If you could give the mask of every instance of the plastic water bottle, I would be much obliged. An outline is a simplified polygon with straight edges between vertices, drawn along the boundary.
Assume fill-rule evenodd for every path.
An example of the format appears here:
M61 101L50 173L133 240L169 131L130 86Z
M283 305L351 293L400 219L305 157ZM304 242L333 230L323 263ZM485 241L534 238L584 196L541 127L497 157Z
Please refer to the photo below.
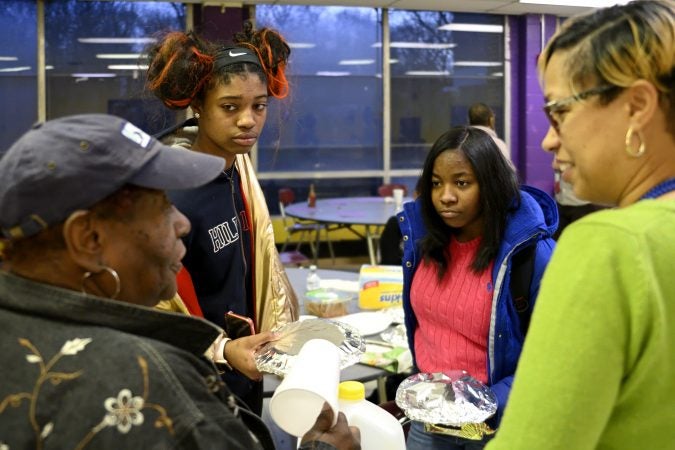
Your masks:
M317 272L317 266L312 264L309 268L309 273L306 280L306 290L309 291L321 288L320 287L320 277Z
M339 384L338 404L339 410L345 414L349 425L357 426L360 430L362 450L406 450L403 428L397 419L387 411L375 404L365 399L365 388L363 383L355 381L346 381Z

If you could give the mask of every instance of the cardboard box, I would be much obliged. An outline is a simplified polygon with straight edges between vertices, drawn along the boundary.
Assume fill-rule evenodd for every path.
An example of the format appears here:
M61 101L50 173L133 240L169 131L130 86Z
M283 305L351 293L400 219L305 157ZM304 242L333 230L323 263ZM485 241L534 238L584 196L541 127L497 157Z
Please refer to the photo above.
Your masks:
M379 309L402 305L403 278L402 266L377 265L363 265L360 270L359 281L359 307L362 309Z

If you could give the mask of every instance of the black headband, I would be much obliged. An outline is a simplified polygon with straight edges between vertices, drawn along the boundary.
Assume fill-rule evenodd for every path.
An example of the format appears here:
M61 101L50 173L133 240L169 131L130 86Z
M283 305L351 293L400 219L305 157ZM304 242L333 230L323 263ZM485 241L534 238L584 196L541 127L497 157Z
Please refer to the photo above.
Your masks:
M214 69L216 71L230 65L241 63L252 63L262 68L262 65L256 53L250 49L243 47L226 47L220 49L215 56Z

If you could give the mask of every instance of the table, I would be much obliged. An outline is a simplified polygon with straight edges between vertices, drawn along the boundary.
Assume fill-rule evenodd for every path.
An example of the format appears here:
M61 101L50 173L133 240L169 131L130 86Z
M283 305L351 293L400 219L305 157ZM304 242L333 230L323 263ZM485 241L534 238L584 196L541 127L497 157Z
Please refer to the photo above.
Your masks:
M385 378L390 373L383 369L358 363L341 370L340 377L340 381L351 380L355 380L363 382L377 380L378 390L378 395L381 403L386 401ZM304 303L306 288L305 284L307 275L310 270L303 268L286 268L286 273L297 295L300 306L301 314L305 314ZM318 269L317 272L322 279L338 279L348 281L358 281L359 274L355 272L332 270ZM277 375L265 373L263 380L263 390L265 398L271 396L282 380ZM356 298L349 308L350 312L357 312L358 308Z
M396 205L390 197L353 197L318 199L315 207L309 207L306 201L288 205L285 209L287 215L295 218L313 221L327 225L328 230L333 230L345 228L361 238L367 241L370 263L377 264L376 250L373 242L374 232L377 228L385 225L389 219L397 213ZM357 225L365 227L365 236L353 228ZM412 200L409 196L402 201L404 202ZM320 238L317 233L317 245Z

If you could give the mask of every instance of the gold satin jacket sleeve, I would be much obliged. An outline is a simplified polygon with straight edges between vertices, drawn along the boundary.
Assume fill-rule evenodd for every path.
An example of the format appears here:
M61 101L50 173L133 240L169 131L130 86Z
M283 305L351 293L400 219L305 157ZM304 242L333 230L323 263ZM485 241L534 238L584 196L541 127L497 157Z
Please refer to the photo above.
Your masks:
M248 155L237 155L236 160L237 168L241 178L242 188L249 210L249 216L252 220L253 252L255 260L254 277L256 309L257 313L255 319L256 330L267 331L298 319L299 311L298 300L282 265L276 248L272 223L263 193L255 175L250 159Z

